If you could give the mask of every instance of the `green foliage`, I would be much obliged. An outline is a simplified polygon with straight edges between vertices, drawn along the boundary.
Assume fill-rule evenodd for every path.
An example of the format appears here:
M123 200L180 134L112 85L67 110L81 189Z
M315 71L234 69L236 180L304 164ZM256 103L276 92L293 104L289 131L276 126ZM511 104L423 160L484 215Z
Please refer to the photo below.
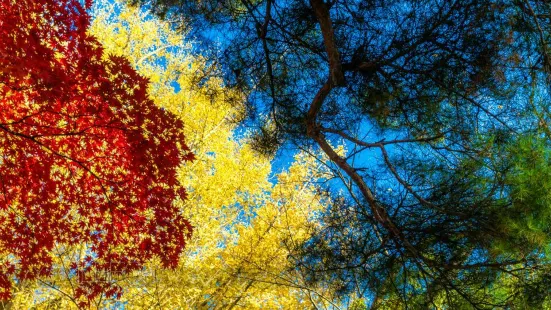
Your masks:
M368 307L366 303L365 299L361 298L357 299L354 299L349 308L351 310L368 310Z
M549 246L551 215L551 150L546 139L536 135L528 135L519 138L508 147L512 168L506 180L508 195L509 193L510 205L497 213L503 223L502 232L518 239L518 243L523 243L528 247L534 247L548 254Z

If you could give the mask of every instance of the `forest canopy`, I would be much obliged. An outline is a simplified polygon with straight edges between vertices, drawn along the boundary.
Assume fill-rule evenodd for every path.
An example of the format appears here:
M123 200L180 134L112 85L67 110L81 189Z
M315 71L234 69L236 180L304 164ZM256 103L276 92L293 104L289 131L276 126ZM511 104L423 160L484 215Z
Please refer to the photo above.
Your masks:
M439 1L435 0L238 0L20 1L0 0L0 104L4 105L0 114L0 232L2 308L217 309L551 309L551 139L549 93L551 78L551 5L542 0Z
M332 201L322 220L320 230L299 249L294 264L306 270L312 283L339 283L341 292L358 291L370 300L369 308L446 307L457 308L542 307L548 293L547 277L549 236L548 173L549 117L548 96L550 61L548 50L550 7L545 1L398 1L249 0L203 1L153 0L133 1L179 27L191 27L190 33L199 39L198 49L220 64L226 82L246 94L247 118L244 123L255 128L252 138L254 149L272 154L282 147L320 150L330 161L328 167L341 184L327 184ZM334 146L343 144L349 152L340 155ZM220 41L220 50L207 49Z

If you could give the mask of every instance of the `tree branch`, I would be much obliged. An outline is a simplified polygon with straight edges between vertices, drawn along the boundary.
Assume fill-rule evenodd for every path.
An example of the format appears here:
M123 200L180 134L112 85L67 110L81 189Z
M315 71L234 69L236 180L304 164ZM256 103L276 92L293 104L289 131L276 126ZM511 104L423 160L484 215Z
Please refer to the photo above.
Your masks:
M329 62L331 82L336 86L343 86L345 83L344 74L342 68L340 55L336 44L329 9L329 5L320 0L310 0L310 4L312 7L320 25Z

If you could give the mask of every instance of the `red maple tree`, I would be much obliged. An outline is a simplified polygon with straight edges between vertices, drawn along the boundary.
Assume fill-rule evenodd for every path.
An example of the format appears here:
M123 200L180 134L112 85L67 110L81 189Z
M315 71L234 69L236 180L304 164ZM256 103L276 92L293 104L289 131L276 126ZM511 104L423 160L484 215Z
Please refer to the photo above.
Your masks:
M147 260L157 255L165 267L175 266L192 228L173 203L176 198L185 198L185 191L177 181L176 168L185 160L192 160L192 155L185 144L181 121L155 105L147 96L148 81L133 70L125 59L118 57L104 59L100 44L86 32L90 19L85 9L91 5L89 0L84 8L77 0L0 0L0 299L9 299L13 280L34 279L50 275L52 270L54 246L87 245L87 256L72 263L72 267L84 280L77 290L77 295L93 298L99 294L118 295L117 288L87 279L86 272L91 269L122 273L140 269Z

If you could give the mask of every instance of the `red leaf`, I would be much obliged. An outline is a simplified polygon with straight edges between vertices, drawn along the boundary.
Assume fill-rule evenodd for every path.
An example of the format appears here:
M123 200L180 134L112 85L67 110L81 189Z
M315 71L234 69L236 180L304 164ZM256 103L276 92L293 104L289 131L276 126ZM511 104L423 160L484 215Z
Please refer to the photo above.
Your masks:
M86 33L91 20L84 9L90 7L92 1L86 0L83 8L79 0L0 0L0 125L0 148L2 152L0 175L3 187L0 208L0 242L14 259L15 265L0 266L0 299L10 297L12 281L15 277L30 279L50 275L55 244L89 243L91 254L83 261L71 261L70 266L86 280L89 270L95 269L107 271L115 266L120 273L140 269L147 259L160 255L165 266L175 266L192 229L172 203L176 196L185 198L185 191L176 180L176 170L183 160L193 159L187 146L175 143L183 141L182 124L176 117L156 107L147 96L147 80L136 72L124 58L118 56L103 61L102 50L98 42ZM92 298L102 293L118 297L122 292L109 285L101 285L77 287L76 294ZM128 92L125 85L135 85L135 91Z

